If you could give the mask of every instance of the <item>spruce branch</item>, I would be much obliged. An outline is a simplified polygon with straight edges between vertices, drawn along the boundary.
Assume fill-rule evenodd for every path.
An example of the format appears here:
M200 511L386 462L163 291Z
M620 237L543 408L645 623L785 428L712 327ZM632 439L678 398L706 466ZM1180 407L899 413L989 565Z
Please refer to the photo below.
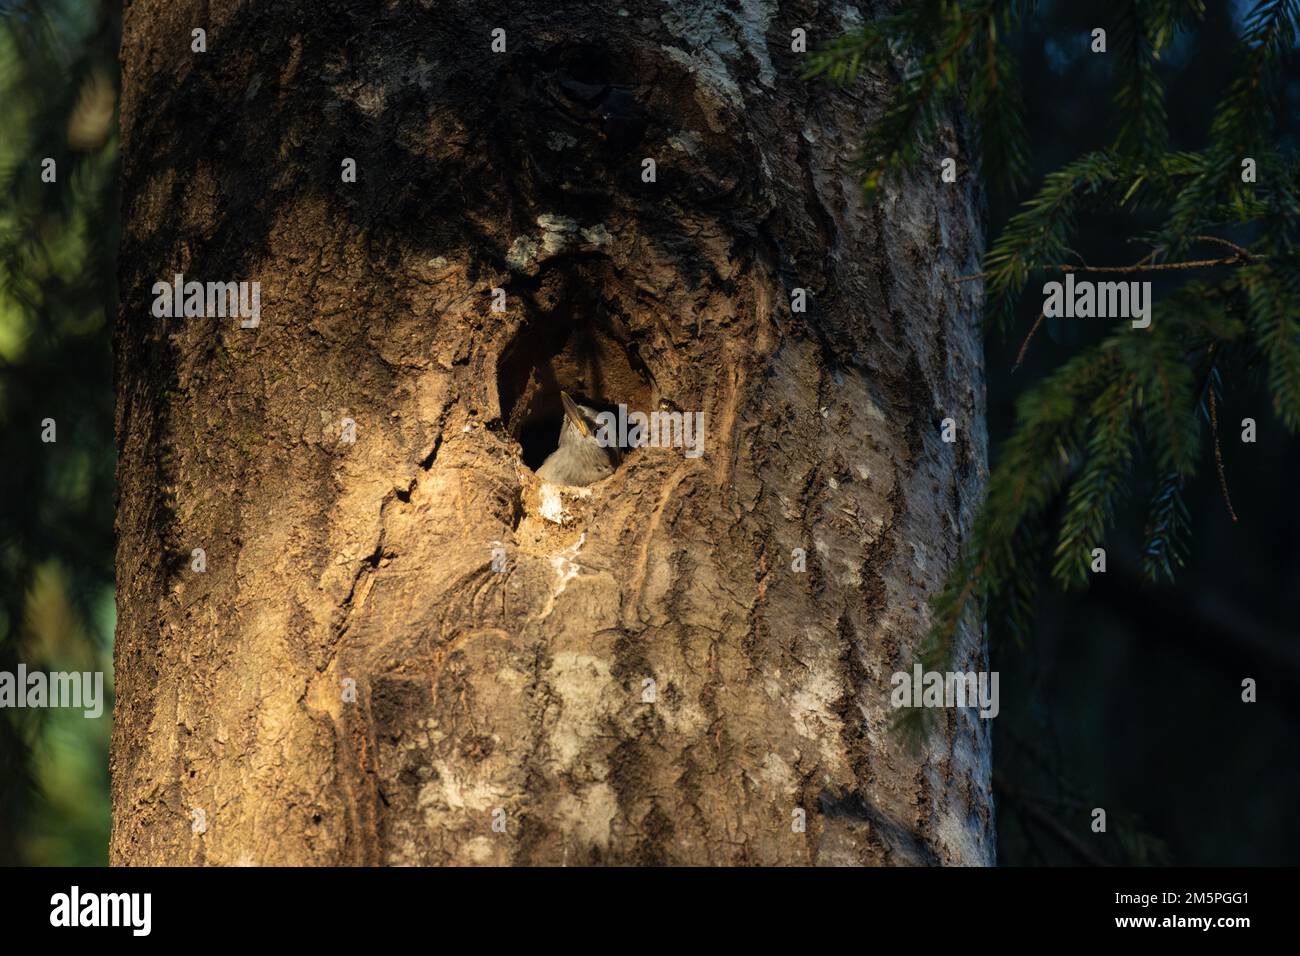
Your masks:
M1248 14L1237 52L1238 69L1215 110L1202 148L1173 150L1168 147L1161 56L1177 34L1204 16L1204 0L1120 0L1121 16L1115 19L1120 68L1115 98L1122 119L1112 142L1048 172L992 240L980 271L957 282L983 282L989 325L1006 331L1022 294L1035 275L1160 277L1161 296L1148 329L1117 328L1026 390L1017 402L1014 430L998 451L986 497L946 583L930 604L933 616L922 659L938 663L952 654L962 627L978 624L981 614L1017 635L1024 629L1039 576L1025 572L1026 558L1056 540L1052 576L1065 587L1087 580L1091 548L1102 546L1122 499L1137 482L1151 489L1144 532L1143 571L1169 579L1184 562L1191 529L1184 494L1196 471L1203 431L1208 431L1222 493L1235 521L1218 434L1218 408L1223 398L1219 364L1229 344L1247 369L1260 365L1274 409L1288 430L1300 431L1300 160L1293 146L1270 141L1280 98L1279 70L1300 36L1300 0L1258 0ZM869 198L886 174L913 165L948 104L964 93L986 172L1017 169L1022 153L1016 38L1033 4L991 0L930 0L904 7L830 47L821 67L846 79L887 66L905 52L912 60L862 153L863 186ZM1131 264L1092 265L1074 251L1081 223L1093 215L1127 218L1149 251ZM1019 367L1046 317L1042 309L1022 340L1013 368ZM1253 159L1259 181L1241 175L1244 159ZM1197 243L1214 246L1217 256L1188 254ZM1058 528L1047 521L1058 501L1063 505ZM1229 381L1236 390L1253 387L1242 375Z

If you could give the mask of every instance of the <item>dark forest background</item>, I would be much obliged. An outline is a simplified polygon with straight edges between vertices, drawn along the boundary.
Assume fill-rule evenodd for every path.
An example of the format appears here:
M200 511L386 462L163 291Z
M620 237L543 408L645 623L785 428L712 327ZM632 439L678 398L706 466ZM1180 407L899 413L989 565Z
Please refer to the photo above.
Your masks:
M1225 472L1238 521L1233 523L1210 463L1187 493L1194 532L1189 563L1173 586L1151 587L1139 575L1143 501L1120 519L1117 537L1107 541L1108 572L1074 595L1044 588L1033 634L1018 645L990 621L993 667L1001 672L1002 711L993 736L1002 865L1077 863L1294 864L1300 861L1300 640L1300 512L1295 503L1300 451L1266 407L1239 408L1223 407ZM109 333L116 302L118 4L93 0L0 0L0 542L0 669L103 670L110 676L113 624L113 398ZM109 712L93 721L77 711L0 709L0 863L92 865L107 861ZM1122 14L1123 3L1046 1L1016 43L1021 51L1033 170L1031 185L1083 151L1108 144L1118 123L1112 105L1119 57L1089 53L1089 32ZM1210 0L1203 21L1176 40L1162 60L1172 147L1203 144L1214 107L1230 77L1245 3ZM1016 353L1042 302L1029 295L1015 335L986 344L992 455L1010 428L1015 397L1109 325L1101 320L1048 320L1014 372ZM1117 223L1094 218L1077 250L1089 262L1132 261L1134 248ZM1300 126L1300 80L1293 69L1286 86L1287 138ZM988 215L994 233L1014 208L1013 199L992 197ZM1248 416L1260 423L1257 444L1241 444L1233 424ZM1090 833L1091 808L1107 809L1108 833ZM1259 703L1239 702L1244 677L1258 681ZM41 183L41 161L57 161L57 184ZM57 421L57 443L41 442L41 421ZM1045 571L1032 559L1022 573Z

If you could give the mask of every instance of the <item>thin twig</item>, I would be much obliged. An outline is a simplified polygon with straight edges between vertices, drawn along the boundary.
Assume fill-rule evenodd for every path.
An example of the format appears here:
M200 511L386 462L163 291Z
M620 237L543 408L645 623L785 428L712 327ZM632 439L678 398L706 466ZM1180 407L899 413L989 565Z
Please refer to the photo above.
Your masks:
M1208 403L1214 447L1215 462L1222 494L1224 500L1232 521L1236 523L1238 519L1231 501L1226 478L1218 432L1217 409L1213 382L1211 381L1208 391Z
M1171 263L1145 263L1149 255L1135 264L1122 266L1082 266L1070 264L1045 265L1036 267L1045 270L1070 273L1135 274L1149 272L1171 271L1241 264L1255 259L1249 255L1236 254L1231 256L1214 259L1191 260ZM957 277L956 282L973 281L989 277L988 271L970 275Z
M1070 247L1065 250L1075 256L1084 267L1088 266L1086 259L1078 252Z
M1015 356L1015 364L1011 366L1011 372L1019 368L1024 360L1024 352L1030 351L1030 343L1040 326L1047 317L1047 310L1043 310L1034 322L1034 326L1021 343L1021 350ZM1161 249L1157 247L1137 261L1134 265L1140 265L1156 257L1157 252ZM1087 268L1087 261L1072 249L1067 251L1073 252Z
M1222 245L1235 251L1239 257L1246 259L1252 258L1251 253L1243 247L1231 241L1224 238L1210 235L1197 235L1190 237L1196 241L1201 241L1215 243Z
M1153 261L1158 254L1163 251L1160 247L1154 247L1134 265L1141 265Z
M1181 270L1235 264L1243 261L1241 256L1235 255L1216 259L1193 260L1170 263L1138 263L1127 266L1106 266L1084 267L1065 264L1045 267L1066 272L1129 274L1145 272Z
M1022 343L1011 371L1014 373L1022 364L1028 348L1034 336L1045 319L1045 310L1042 311ZM1156 246L1134 265L1139 266L1153 259L1161 250ZM1077 257L1087 268L1087 263L1083 256L1071 248L1069 251Z
M1031 328L1021 346L1012 369L1012 372L1016 371L1022 363L1030 343L1035 334L1041 325L1045 318L1045 310L1041 310L1039 316Z

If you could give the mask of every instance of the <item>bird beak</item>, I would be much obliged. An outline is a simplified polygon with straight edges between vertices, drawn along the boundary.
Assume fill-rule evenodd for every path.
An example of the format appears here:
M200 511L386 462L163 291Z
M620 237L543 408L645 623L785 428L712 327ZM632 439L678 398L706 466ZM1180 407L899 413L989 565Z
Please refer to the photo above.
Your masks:
M574 426L583 437L590 437L590 431L579 409L575 403L565 391L561 391L560 396L566 415Z

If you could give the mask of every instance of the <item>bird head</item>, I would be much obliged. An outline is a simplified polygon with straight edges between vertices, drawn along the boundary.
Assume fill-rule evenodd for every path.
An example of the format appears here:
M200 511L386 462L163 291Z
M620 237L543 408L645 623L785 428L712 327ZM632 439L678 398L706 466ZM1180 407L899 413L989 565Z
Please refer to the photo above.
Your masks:
M564 412L564 420L559 438L559 445L563 447L577 445L601 448L597 436L602 424L597 420L598 410L578 403L567 392L562 390L560 396ZM619 449L612 446L602 449L608 457L617 462L620 458Z
M560 396L564 412L557 449L549 455L536 473L545 481L563 485L586 486L609 476L621 461L617 447L604 447L598 437L601 429L596 410L577 403L565 392L561 391Z
M561 432L561 441L563 441L565 432L572 430L582 439L594 439L596 428L596 411L588 406L580 405L574 401L566 391L561 390L560 395L565 417Z

